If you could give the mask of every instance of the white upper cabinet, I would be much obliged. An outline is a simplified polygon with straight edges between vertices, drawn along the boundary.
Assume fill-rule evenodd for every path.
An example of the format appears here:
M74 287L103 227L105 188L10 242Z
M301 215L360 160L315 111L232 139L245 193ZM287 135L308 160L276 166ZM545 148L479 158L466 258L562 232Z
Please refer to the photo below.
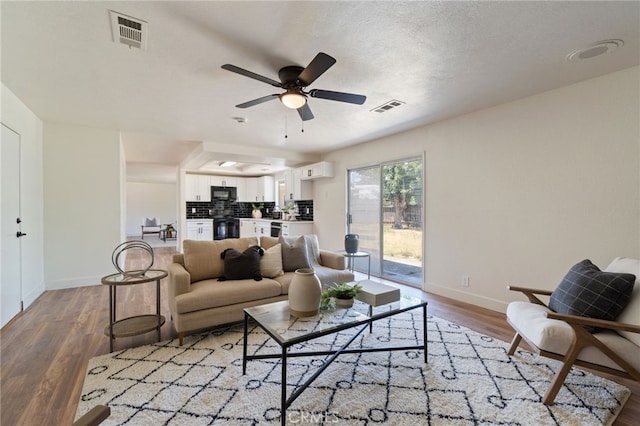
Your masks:
M186 174L186 201L198 201L211 202L211 181L209 175L204 175Z
M275 197L274 178L271 176L261 176L263 177L249 178L242 178L243 185L238 185L238 190L237 197L239 202L250 202L254 203L267 202L275 202Z
M312 183L301 179L303 173L305 169L303 168L299 168L295 169L290 169L284 172L285 190L285 201L304 200L312 199Z
M237 187L238 177L212 175L211 177L210 175L211 181L211 186L230 187Z
M275 184L273 176L263 176L258 178L258 202L275 202Z
M333 177L333 163L324 161L301 167L302 171L301 180L309 180L318 178L322 178Z

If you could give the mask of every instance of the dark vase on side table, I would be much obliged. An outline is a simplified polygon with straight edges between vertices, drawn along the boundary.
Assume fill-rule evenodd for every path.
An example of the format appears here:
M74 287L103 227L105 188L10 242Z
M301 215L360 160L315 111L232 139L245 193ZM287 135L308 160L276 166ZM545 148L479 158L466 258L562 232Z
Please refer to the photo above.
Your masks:
M345 251L350 254L356 253L358 250L359 239L359 235L357 234L346 234L345 237Z

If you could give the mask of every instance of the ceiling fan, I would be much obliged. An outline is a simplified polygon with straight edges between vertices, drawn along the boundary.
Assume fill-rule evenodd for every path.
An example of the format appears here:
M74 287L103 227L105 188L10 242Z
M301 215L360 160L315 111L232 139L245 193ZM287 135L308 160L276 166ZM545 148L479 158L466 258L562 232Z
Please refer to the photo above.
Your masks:
M286 107L297 110L303 121L312 120L314 116L307 102L308 96L318 98L361 105L366 101L366 96L348 93L316 89L305 91L306 87L310 85L336 63L336 59L320 51L306 68L293 65L283 67L279 70L278 75L280 82L274 80L230 64L223 64L221 68L277 87L285 89L285 93L269 95L236 105L239 108L247 108L278 98Z

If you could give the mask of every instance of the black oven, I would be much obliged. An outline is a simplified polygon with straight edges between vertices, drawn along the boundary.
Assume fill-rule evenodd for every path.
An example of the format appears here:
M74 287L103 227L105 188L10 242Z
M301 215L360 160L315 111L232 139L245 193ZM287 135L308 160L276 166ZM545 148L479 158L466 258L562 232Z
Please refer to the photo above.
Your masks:
M213 220L214 240L220 240L230 238L239 238L239 219L233 218L217 218Z
M271 222L270 233L271 237L279 237L281 234L282 227L282 223L280 222Z

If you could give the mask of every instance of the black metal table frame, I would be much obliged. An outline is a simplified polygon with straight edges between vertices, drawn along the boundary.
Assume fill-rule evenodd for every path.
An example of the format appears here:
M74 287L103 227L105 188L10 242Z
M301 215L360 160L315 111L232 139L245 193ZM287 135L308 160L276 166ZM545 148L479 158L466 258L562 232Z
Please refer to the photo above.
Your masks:
M424 351L424 362L427 363L428 350L427 345L427 302L423 301L419 304L407 308L390 310L373 316L371 314L372 308L369 309L370 314L367 320L341 325L325 331L302 336L293 339L280 345L276 336L263 326L245 311L244 316L243 356L242 375L246 374L247 361L253 360L281 358L281 425L286 425L286 410L315 379L341 354L379 352L418 349ZM378 320L421 307L423 311L423 345L370 348L346 349L368 326L371 332L372 323ZM318 356L319 355L330 355L312 376L294 390L289 398L287 398L286 382L287 372L286 366L288 357ZM363 325L342 347L336 350L305 352L287 353L288 348L294 345L352 328L357 327ZM269 336L281 346L281 354L247 355L248 329L249 318L253 319Z

